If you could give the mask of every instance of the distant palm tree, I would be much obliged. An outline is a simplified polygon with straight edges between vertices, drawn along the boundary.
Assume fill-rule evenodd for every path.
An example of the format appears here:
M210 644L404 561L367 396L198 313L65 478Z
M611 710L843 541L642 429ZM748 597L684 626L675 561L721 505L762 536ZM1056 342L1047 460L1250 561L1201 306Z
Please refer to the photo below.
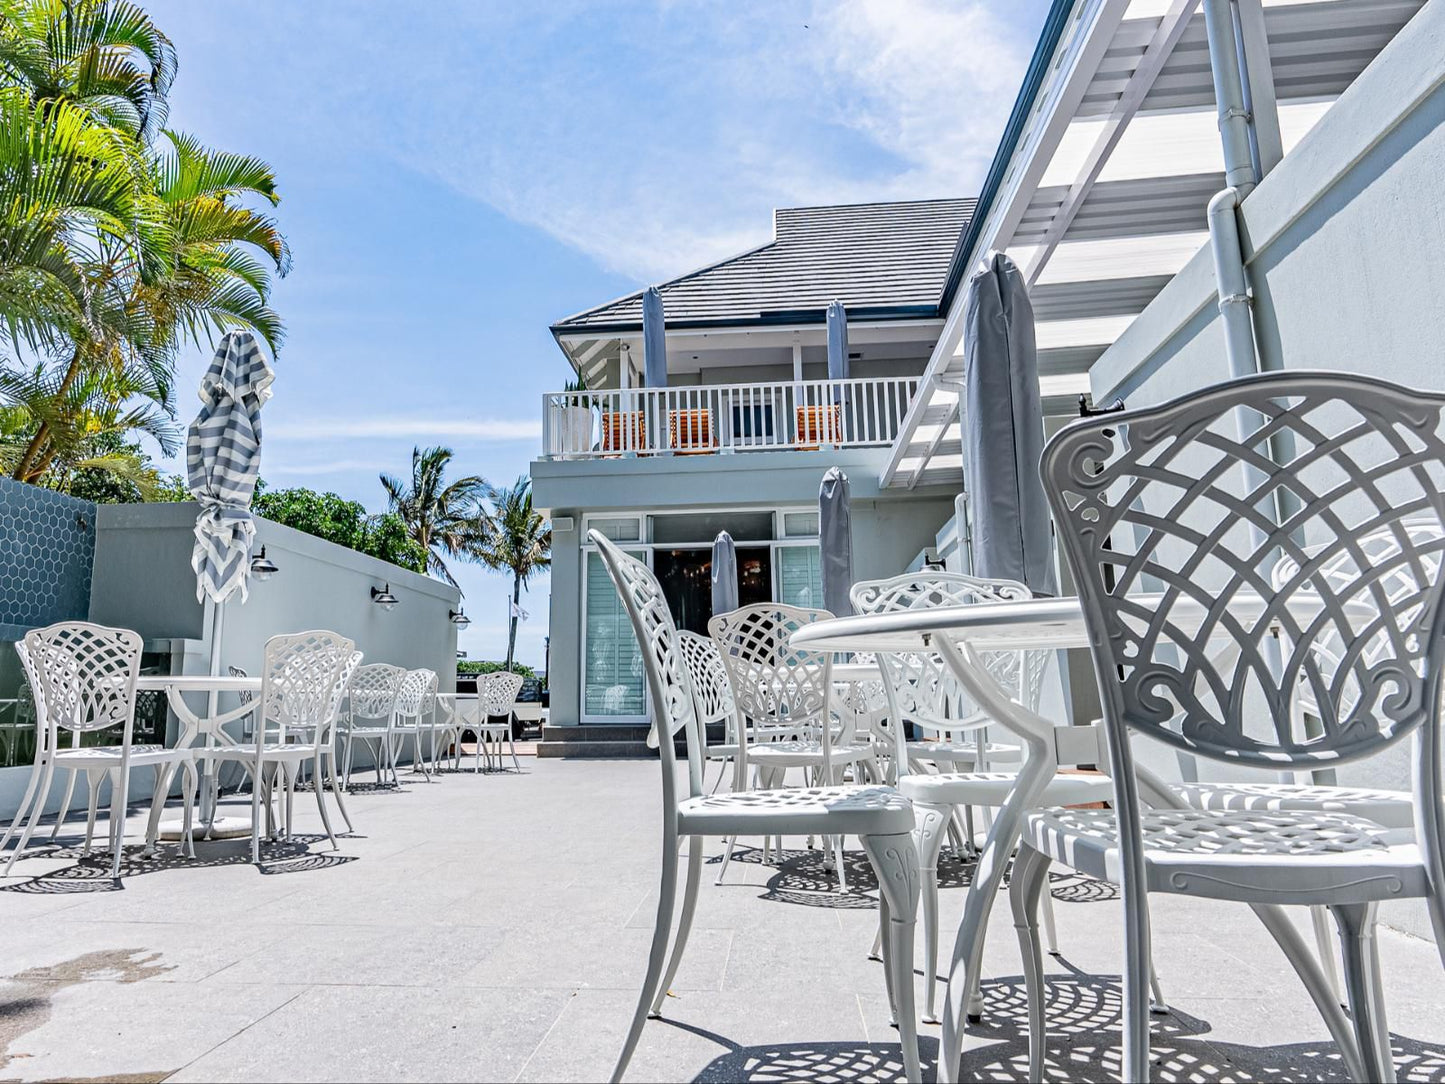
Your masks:
M533 576L550 565L551 528L542 516L534 510L530 479L522 476L508 490L491 489L488 493L493 509L487 517L478 558L493 571L509 570L513 577L506 665L508 670L513 668L520 596L523 587Z
M442 556L477 560L482 554L487 516L482 501L491 489L480 476L467 476L448 483L444 476L454 453L450 448L433 447L427 449L413 448L411 480L405 481L383 473L379 478L388 498L390 511L398 515L406 526L409 534L428 553L428 570L453 585L458 586Z

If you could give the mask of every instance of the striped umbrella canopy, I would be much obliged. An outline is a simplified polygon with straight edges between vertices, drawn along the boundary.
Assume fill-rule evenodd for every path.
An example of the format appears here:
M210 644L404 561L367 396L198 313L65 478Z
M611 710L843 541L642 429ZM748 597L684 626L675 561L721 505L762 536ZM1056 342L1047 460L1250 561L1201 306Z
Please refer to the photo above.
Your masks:
M197 598L222 603L239 589L243 603L246 598L252 543L255 531L250 505L259 475L261 435L260 408L270 396L274 375L251 332L231 330L222 339L198 390L203 406L187 432L188 489L201 506L196 525L192 564L197 576Z
M712 613L716 616L739 608L739 587L735 542L727 531L722 531L716 536L712 551L711 580Z
M826 314L828 380L844 380L849 378L850 370L847 319L845 307L841 301L836 299L829 304Z
M853 614L850 593L853 583L853 553L851 523L850 486L847 475L835 465L826 472L821 483L819 495L820 571L824 607L838 617Z

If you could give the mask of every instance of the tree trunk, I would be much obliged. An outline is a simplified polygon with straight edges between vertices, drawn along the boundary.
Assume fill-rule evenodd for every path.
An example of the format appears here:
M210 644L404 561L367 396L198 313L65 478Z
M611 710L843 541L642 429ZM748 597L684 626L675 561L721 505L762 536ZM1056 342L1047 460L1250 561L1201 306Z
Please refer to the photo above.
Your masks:
M515 643L519 618L516 611L519 606L521 579L519 574L514 573L514 588L512 598L512 605L509 612L509 638L506 665L507 672L511 672L513 668Z
M12 473L13 478L23 481L35 482L43 471L35 471L35 458L44 447L49 437L50 429L49 423L42 421ZM81 364L81 349L77 347L69 363L66 374L55 396L57 400L67 392L79 375Z

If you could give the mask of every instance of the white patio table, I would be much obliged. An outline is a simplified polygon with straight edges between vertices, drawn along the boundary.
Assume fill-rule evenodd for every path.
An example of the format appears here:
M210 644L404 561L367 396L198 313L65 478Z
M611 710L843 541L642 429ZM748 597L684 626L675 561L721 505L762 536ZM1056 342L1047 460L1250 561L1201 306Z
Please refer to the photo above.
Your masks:
M181 726L176 748L191 748L198 736L204 736L204 748L232 741L224 730L226 724L244 715L246 711L236 708L211 715L200 715L190 709L184 698L187 693L206 694L207 706L213 702L210 694L231 693L257 695L263 685L260 676L235 677L227 675L141 675L137 680L136 691L159 691L164 693ZM200 824L203 839L226 839L250 836L250 818L215 817L216 787L214 762L202 756L200 791ZM179 838L180 822L161 824L160 819L177 765L171 764L157 783L157 791L152 803L147 835L148 844L153 845L156 837Z
M977 654L982 651L1077 648L1090 646L1081 605L1075 596L945 607L823 620L803 627L790 638L796 647L839 652L937 652L965 689L992 716L1024 742L1027 754L1014 786L990 829L969 889L949 971L938 1080L956 1079L963 1021L956 1007L965 1003L969 1015L978 1016L982 1005L973 995L981 963L984 929L1011 857L1019 841L1025 816L1034 808L1060 763L1106 765L1101 726L1063 727L1011 700L988 674ZM1253 908L1296 970L1339 1043L1353 1044L1353 1033L1317 960L1280 908L1260 905ZM1147 800L1158 808L1182 808L1184 804L1162 780L1140 768L1139 785ZM1260 596L1240 593L1228 602L1228 615L1244 623L1259 619L1267 604ZM1176 603L1170 612L1173 624L1186 632L1196 631L1211 616L1208 607ZM1319 609L1300 592L1287 602L1291 615L1302 622ZM1153 609L1161 595L1135 595L1141 606Z

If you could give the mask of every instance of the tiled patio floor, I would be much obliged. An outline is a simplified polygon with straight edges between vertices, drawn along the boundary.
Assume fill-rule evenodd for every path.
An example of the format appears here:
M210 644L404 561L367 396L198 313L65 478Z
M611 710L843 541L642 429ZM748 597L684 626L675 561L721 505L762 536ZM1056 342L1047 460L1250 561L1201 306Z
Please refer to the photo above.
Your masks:
M523 773L479 777L464 773L353 797L358 833L334 853L314 836L256 870L244 842L207 845L196 862L131 860L119 888L108 880L108 863L76 863L77 849L23 861L0 890L0 1079L345 1080L598 1080L609 1073L640 982L653 907L659 796L656 762L523 761ZM697 928L664 1023L649 1023L629 1077L635 1080L878 1079L898 1070L896 1035L887 1025L880 967L866 960L876 916L862 861L852 869L854 893L837 894L813 855L794 851L781 868L736 862L721 888L706 871ZM1256 921L1242 908L1156 898L1157 964L1174 1012L1157 1026L1157 1080L1341 1079L1338 1060L1305 995ZM1052 961L1050 1069L1061 1079L1113 1079L1120 913L1106 886L1060 879L1055 886L1062 958ZM1388 931L1382 936L1390 1017L1402 1079L1445 1080L1445 976L1432 946ZM1022 990L1005 900L996 911L987 956L988 1022L974 1035L965 1065L977 1079L1023 1079ZM964 871L950 864L944 898L946 946L961 908ZM305 830L320 825L309 795L297 795ZM923 1027L926 1057L935 1053L937 1028Z

